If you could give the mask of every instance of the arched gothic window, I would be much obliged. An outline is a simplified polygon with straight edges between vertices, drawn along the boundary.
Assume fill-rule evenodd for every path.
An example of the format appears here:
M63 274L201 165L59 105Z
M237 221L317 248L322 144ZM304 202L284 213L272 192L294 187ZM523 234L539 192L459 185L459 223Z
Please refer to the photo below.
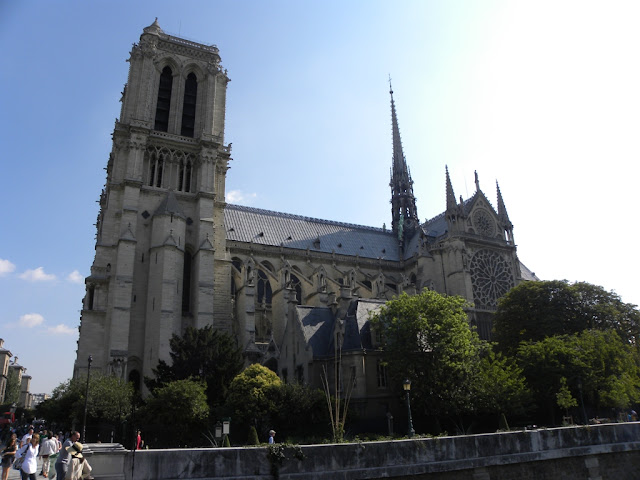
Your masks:
M194 137L197 90L197 79L194 73L190 73L187 77L185 84L185 91L184 95L182 119L181 136Z
M139 392L140 390L141 383L140 374L138 370L132 370L129 374L128 379L129 377L129 382L133 383L133 385L134 391Z
M184 255L183 272L182 297L182 312L184 313L191 312L191 292L192 260L192 256L189 250L185 249Z
M190 192L191 182L192 165L190 160L181 159L179 164L178 181L178 191Z
M272 302L272 290L267 276L265 272L261 270L258 270L258 284L257 286L258 294L257 298L258 304L263 304L270 305Z
M166 132L168 131L172 86L173 78L172 70L169 66L165 66L160 76L158 92L156 112L154 130Z
M149 181L149 185L151 186L162 187L162 179L164 167L164 157L163 153L157 154L154 152L150 158Z
M88 290L87 307L88 310L93 310L94 308L95 289L95 285L90 285Z

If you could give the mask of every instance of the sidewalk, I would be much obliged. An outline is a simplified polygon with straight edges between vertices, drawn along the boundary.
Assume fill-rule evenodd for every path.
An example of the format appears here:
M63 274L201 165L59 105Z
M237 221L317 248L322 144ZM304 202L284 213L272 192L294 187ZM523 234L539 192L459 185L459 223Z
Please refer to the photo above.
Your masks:
M16 470L12 467L9 473L8 480L20 480L21 478L20 471ZM38 469L36 475L38 479L45 480L45 477L39 475L40 472L42 467L42 461L40 458L38 461ZM50 478L52 477L47 477Z

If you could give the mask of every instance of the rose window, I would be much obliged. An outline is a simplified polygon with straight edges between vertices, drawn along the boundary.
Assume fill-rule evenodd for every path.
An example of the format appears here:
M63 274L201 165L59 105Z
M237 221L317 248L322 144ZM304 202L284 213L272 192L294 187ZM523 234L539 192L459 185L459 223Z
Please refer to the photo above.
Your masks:
M514 280L511 265L509 261L497 252L489 250L481 250L476 252L471 260L470 267L474 298L477 307L482 308L493 308L497 307L497 301L501 297L510 289L514 286Z
M492 237L495 235L495 223L490 214L482 209L477 209L473 215L472 219L477 232L483 236Z

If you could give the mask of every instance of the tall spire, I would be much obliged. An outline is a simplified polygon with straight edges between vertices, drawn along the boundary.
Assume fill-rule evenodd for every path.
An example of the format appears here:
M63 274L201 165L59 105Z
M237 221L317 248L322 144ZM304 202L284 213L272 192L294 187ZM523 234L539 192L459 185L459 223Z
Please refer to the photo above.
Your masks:
M392 196L391 198L392 210L392 228L399 238L409 235L414 232L419 224L419 219L417 214L416 201L413 191L413 183L404 155L400 135L391 83L391 78L389 78L391 102L392 126L393 156L393 161L390 184Z
M496 181L497 194L498 210L498 214L500 219L504 222L508 224L510 224L510 223L507 211L503 200L498 182Z
M450 177L448 170L448 166L445 166L446 174L446 208L447 212L451 212L456 210L457 205L456 200Z
M513 226L509 218L502 196L498 182L496 181L497 194L498 212L498 219L502 224L505 231L507 241L512 242L514 241L513 236Z

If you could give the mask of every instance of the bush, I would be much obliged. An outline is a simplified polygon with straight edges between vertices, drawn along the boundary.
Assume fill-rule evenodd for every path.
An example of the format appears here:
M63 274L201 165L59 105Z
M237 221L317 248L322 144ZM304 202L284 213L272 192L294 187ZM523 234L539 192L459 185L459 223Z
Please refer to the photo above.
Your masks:
M251 426L249 429L247 441L247 445L259 445L260 443L257 432L255 426Z

